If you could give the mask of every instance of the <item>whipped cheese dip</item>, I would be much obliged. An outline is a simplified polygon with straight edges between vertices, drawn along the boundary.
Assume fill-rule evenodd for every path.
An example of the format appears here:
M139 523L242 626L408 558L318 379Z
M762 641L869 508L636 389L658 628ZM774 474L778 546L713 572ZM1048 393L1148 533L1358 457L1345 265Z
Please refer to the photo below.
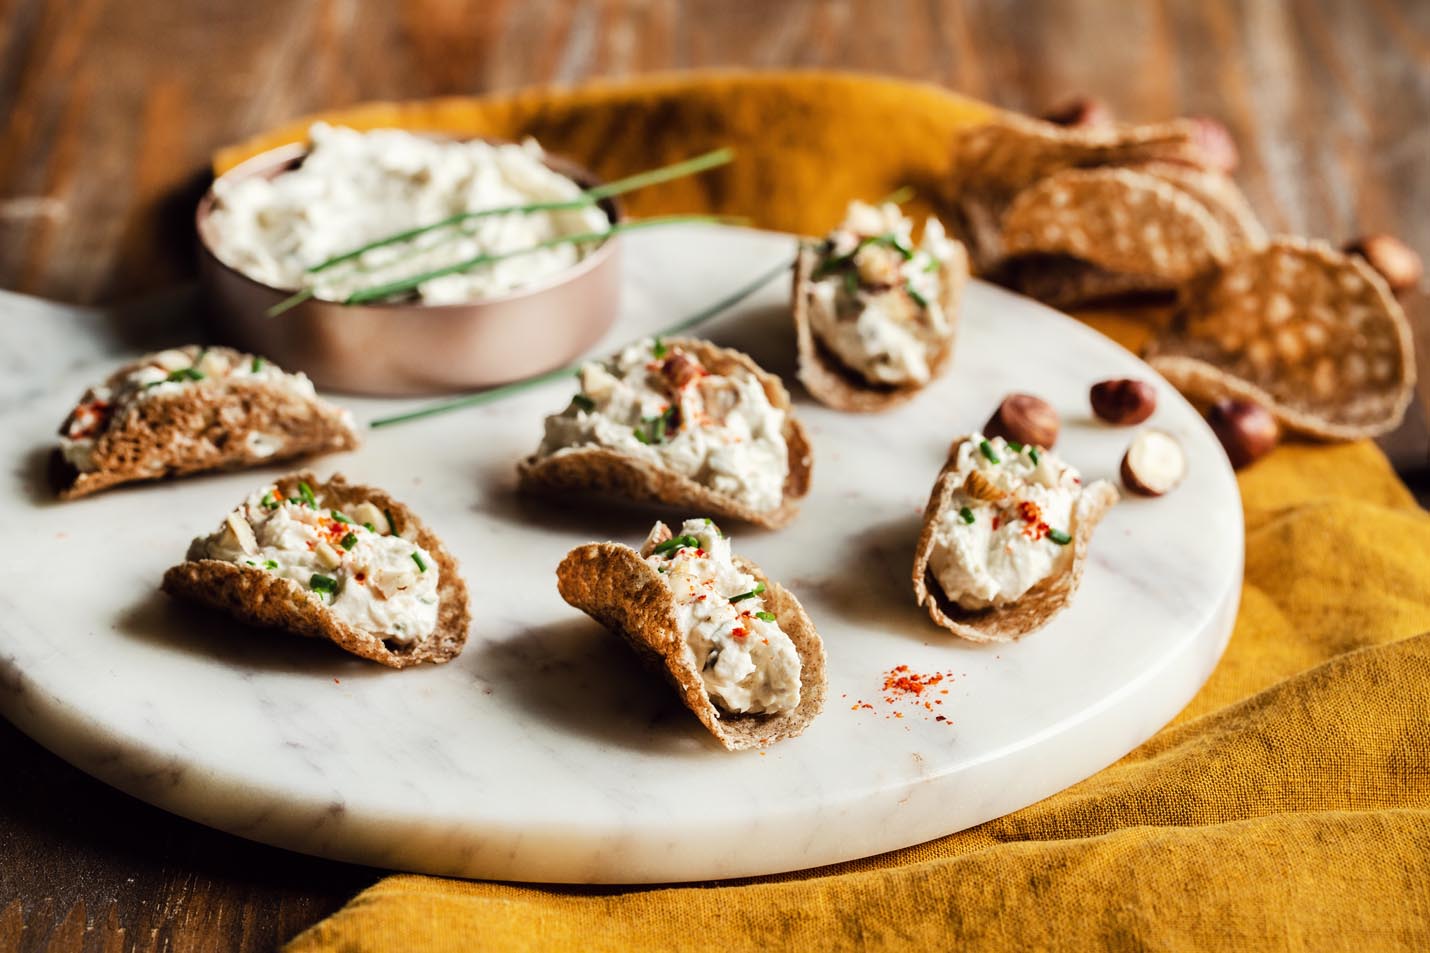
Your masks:
M150 354L118 370L101 384L88 389L60 429L60 448L65 460L80 472L91 472L95 469L93 454L96 439L113 421L141 402L176 394L203 381L216 380L251 380L286 389L296 396L310 398L316 397L313 383L302 373L289 374L265 358L221 349L209 349L191 345ZM274 454L283 444L282 436L251 433L246 437L250 449L262 456Z
M284 499L275 485L253 494L227 517L214 534L194 539L187 556L188 560L217 559L268 572L298 584L312 600L328 607L349 625L377 634L387 642L409 644L431 635L437 627L439 568L435 559L416 543L395 535L384 511L368 501L339 510L320 505L307 484L299 484L299 497Z
M942 269L961 253L955 242L947 237L939 220L928 218L918 247L912 241L913 222L893 202L875 206L857 201L850 204L844 221L818 247L818 258L810 276L808 310L812 333L841 363L875 385L927 384L931 376L930 361L953 334L953 316L945 314L940 303L944 291Z
M794 710L799 705L802 665L796 648L763 603L764 586L733 564L730 542L710 519L690 519L674 537L659 523L640 551L648 565L658 572L674 596L676 613L690 663L701 675L706 691L716 705L728 713L782 713Z
M727 376L712 373L677 345L665 345L657 339L646 339L630 346L606 361L587 363L579 373L581 390L562 413L546 418L544 439L536 454L539 458L574 448L600 446L656 463L762 512L779 507L788 471L788 447L783 433L786 413L772 405L757 377L742 368Z
M458 213L532 203L577 199L582 189L575 182L545 166L542 148L532 139L516 145L449 141L386 128L364 132L319 123L310 128L310 149L300 167L271 178L219 179L214 185L215 203L205 229L210 246L219 260L261 283L285 290L311 289L318 298L341 301L358 289L446 267L484 254L512 252L564 235L608 230L611 222L599 207L482 217L428 232L408 242L372 249L352 263L315 273L308 270L334 257L405 230L429 225ZM578 263L593 246L564 244L429 280L418 287L418 299L427 304L459 303L492 297L539 282Z
M1073 557L1069 529L1073 512L1083 489L1079 474L1049 451L974 434L962 443L953 462L958 489L936 523L928 567L950 601L970 610L1015 602L1054 571L1063 569Z

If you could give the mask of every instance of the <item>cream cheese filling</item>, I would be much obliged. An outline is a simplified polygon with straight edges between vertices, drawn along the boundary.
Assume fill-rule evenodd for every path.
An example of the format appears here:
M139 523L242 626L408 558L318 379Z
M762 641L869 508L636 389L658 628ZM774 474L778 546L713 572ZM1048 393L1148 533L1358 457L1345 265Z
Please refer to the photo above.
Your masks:
M728 376L709 373L690 353L648 338L630 346L606 361L587 364L580 373L581 390L563 412L546 418L544 439L536 454L542 457L578 447L600 446L661 465L761 512L775 509L781 504L788 470L788 447L784 436L785 412L773 406L757 377L742 369Z
M927 383L931 376L930 361L953 335L952 315L943 314L943 268L952 262L958 252L937 219L927 219L920 244L915 248L912 239L913 223L891 202L876 207L858 201L851 203L844 222L825 239L810 279L808 311L812 333L846 366L874 384L898 385Z
M654 530L642 550L646 562L659 573L674 597L677 620L684 638L688 661L700 672L706 692L717 706L728 713L786 713L799 706L802 665L797 649L763 602L764 586L733 564L730 542L710 519L688 519L674 536Z
M965 608L978 609L1015 602L1052 573L1062 570L1071 559L1070 522L1083 488L1077 471L1060 461L1053 452L974 434L961 445L954 462L957 490L935 525L928 566L947 598Z
M215 533L193 540L187 559L215 559L265 571L298 584L312 601L326 606L347 623L396 644L410 644L426 638L435 631L438 617L440 569L435 559L419 545L392 533L388 515L369 501L341 509L326 507L308 491L293 499L280 498L275 485L250 495L245 503L228 515Z

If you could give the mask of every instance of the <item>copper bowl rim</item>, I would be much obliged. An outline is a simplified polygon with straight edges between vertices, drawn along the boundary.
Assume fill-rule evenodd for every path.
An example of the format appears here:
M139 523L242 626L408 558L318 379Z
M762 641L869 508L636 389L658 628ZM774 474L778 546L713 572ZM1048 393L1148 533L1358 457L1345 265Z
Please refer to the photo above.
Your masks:
M254 155L215 178L197 204L193 218L201 250L218 267L254 288L287 297L301 290L282 288L260 281L224 261L210 244L207 223L217 199L214 188L222 181L237 181L255 176L274 177L290 170L309 153L307 143L287 143ZM599 267L615 250L618 233L609 236L577 263L546 278L496 296L442 304L428 304L420 302L377 302L358 304L317 298L309 299L330 307L363 309L376 306L388 310L416 313L448 313L498 304L542 294ZM602 180L578 163L562 155L546 152L542 163L584 189L602 185ZM605 211L613 228L625 218L617 197L608 197L595 203ZM434 132L416 133L428 138L457 142L484 141L494 145L512 144L507 140L478 137L456 137Z

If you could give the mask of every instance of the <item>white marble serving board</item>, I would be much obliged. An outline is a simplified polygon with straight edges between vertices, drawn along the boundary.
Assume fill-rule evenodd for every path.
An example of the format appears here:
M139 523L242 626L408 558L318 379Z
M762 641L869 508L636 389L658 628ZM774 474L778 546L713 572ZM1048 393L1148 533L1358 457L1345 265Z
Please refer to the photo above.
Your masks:
M815 449L814 486L797 521L778 533L727 523L737 548L798 594L822 635L829 657L829 704L804 735L759 752L726 753L616 639L558 598L553 570L568 548L592 540L640 541L656 512L544 505L515 496L515 463L538 443L542 416L566 405L573 385L561 381L486 407L369 433L363 450L316 461L315 468L388 488L435 527L461 562L472 595L475 629L463 655L450 664L395 672L345 655L330 645L254 630L168 600L156 590L163 570L276 468L123 489L60 504L45 489L44 458L70 403L122 353L102 317L0 298L5 387L0 388L0 451L10 463L0 509L9 544L0 551L0 712L61 757L137 797L211 826L293 850L385 867L463 876L549 882L672 882L767 874L870 855L957 831L1046 797L1109 764L1166 724L1205 680L1225 646L1239 594L1243 531L1237 486L1215 439L1192 408L1131 355L1067 317L983 283L969 288L953 369L911 404L882 416L841 415L812 403L793 382L787 282L782 278L704 329L715 341L744 349L790 383ZM1086 405L1090 382L1115 375L1156 379L1161 405L1151 423L1179 436L1191 460L1185 485L1163 500L1125 499L1100 526L1076 603L1044 630L1010 646L961 643L933 626L914 602L908 576L922 508L951 438L980 426L1000 397L1014 389L1042 394L1063 414L1060 451L1089 478L1114 478L1130 432L1097 424ZM606 341L613 346L700 309L791 254L788 236L700 225L627 236L624 315ZM951 674L931 708L883 701L883 673L897 666ZM345 400L363 421L419 402Z

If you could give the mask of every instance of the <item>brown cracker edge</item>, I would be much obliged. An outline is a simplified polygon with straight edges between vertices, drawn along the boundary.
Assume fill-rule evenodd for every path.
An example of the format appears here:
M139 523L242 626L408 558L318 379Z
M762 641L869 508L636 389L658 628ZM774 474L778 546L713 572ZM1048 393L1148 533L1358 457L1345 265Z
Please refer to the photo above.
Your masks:
M675 338L664 343L690 351L706 368L722 374L740 367L756 375L772 404L786 412L784 434L788 449L788 471L781 505L772 511L758 512L725 494L719 493L667 468L602 447L586 446L563 450L543 458L529 457L517 464L520 491L555 498L573 493L590 493L676 506L741 520L773 530L787 525L798 513L798 501L808 494L812 470L812 452L804 428L792 413L789 396L779 378L763 370L748 355L700 340Z
M1287 251L1312 258L1330 266L1348 268L1356 273L1370 290L1393 328L1398 345L1401 375L1393 396L1383 400L1379 419L1369 424L1340 423L1323 415L1299 408L1277 398L1262 386L1199 356L1165 351L1176 346L1181 338L1171 332L1152 342L1143 358L1191 401L1206 403L1225 397L1255 402L1265 407L1285 430L1318 440L1350 440L1376 436L1398 428L1413 397L1416 374L1412 336L1406 316L1381 276L1356 256L1344 255L1323 242L1282 236L1252 254ZM1198 294L1196 287L1183 292L1184 301ZM1217 281L1215 273L1204 280Z
M275 385L250 381L215 381L208 387L201 381L174 394L150 398L131 408L122 421L115 421L96 439L95 458L98 470L82 473L67 464L56 468L56 494L62 500L76 499L120 484L183 476L211 470L225 470L264 465L297 457L355 449L360 439L340 408L319 398L290 398ZM261 457L250 453L243 438L250 432L282 433L289 438L279 452ZM163 464L157 471L143 465L152 456Z
M884 411L903 404L921 392L926 385L893 386L872 384L840 361L815 339L808 315L808 286L815 256L812 249L802 246L795 264L792 285L791 310L796 334L797 376L810 395L823 404L839 411L863 413ZM967 253L956 261L942 266L940 304L952 327L952 333L930 363L931 382L945 371L952 357L956 341L960 299L968 278Z
M662 672L676 689L684 703L725 748L732 751L759 747L800 734L822 709L827 691L826 661L822 642L799 601L779 584L770 582L756 565L736 556L736 566L766 584L765 602L795 646L801 660L801 700L794 712L777 715L722 715L707 695L699 672L689 663L676 619L674 597L659 575L630 547L614 543L592 543L570 550L557 569L558 589L564 600L625 639L646 664Z
M1005 642L1015 640L1044 627L1051 619L1069 605L1078 588L1084 571L1088 547L1096 526L1120 496L1111 484L1100 481L1086 487L1075 511L1071 533L1074 556L1065 570L1040 582L1016 602L983 610L966 610L947 598L928 569L928 561L933 545L934 528L939 516L950 505L953 492L959 488L951 461L938 476L927 504L913 565L912 582L918 604L926 608L933 622L960 637L975 642ZM953 461L966 437L954 442L950 449L949 460Z
M331 609L310 599L301 585L263 570L212 559L188 560L166 571L161 587L169 595L220 610L244 622L255 625L281 629L308 637L326 638L350 653L399 669L423 663L445 663L460 654L472 627L468 592L457 563L438 538L404 505L377 488L347 483L339 474L322 485L311 471L299 471L277 479L277 484L295 487L299 480L308 482L321 502L335 508L367 500L391 513L395 532L415 541L435 559L441 574L437 627L432 636L411 645L390 649L377 634L351 626L333 613Z

